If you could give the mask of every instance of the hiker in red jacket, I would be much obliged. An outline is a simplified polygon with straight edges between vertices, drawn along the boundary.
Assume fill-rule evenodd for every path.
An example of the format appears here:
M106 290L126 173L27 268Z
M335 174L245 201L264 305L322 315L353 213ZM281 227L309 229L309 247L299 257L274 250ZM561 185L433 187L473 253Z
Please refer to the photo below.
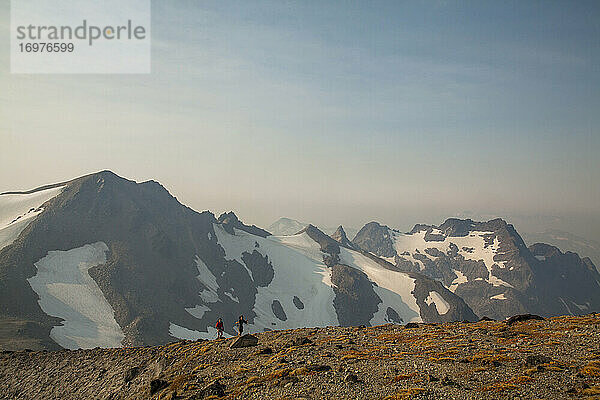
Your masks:
M217 339L222 339L223 337L224 326L223 322L221 318L220 317L217 321L215 326L217 330Z

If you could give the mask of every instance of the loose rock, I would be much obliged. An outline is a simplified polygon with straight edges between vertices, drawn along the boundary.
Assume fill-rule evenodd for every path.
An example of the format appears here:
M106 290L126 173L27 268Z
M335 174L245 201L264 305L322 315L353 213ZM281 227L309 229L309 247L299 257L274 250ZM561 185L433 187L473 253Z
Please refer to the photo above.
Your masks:
M150 395L154 395L154 394L168 386L169 384L168 382L160 379L155 379L150 382Z
M250 334L246 334L246 335L241 336L236 339L231 343L230 348L240 348L256 346L258 343L258 338L255 336Z
M530 314L519 314L521 315L516 315L511 317L506 320L507 325L512 325L518 322L522 322L530 320L544 320L544 318L538 315Z

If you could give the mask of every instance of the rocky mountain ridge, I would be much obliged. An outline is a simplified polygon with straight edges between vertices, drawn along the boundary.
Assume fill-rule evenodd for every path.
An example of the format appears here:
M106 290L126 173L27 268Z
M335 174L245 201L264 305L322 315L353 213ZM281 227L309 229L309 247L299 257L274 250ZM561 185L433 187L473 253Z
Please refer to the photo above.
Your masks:
M9 349L27 348L44 349L156 345L166 343L176 338L194 339L215 337L213 325L217 317L233 322L242 313L254 332L310 326L378 324L388 322L472 320L477 318L464 301L436 282L417 272L407 273L368 253L345 247L312 225L296 235L277 237L258 227L245 225L231 212L217 218L210 212L199 213L180 203L155 181L137 183L104 170L40 192L45 194L28 222L12 233L0 251L0 346ZM8 215L13 208L1 206L7 198L0 196L0 211ZM349 308L361 304L362 310L355 314ZM227 334L234 334L233 326L228 323L225 328ZM10 197L10 204L22 199Z
M600 309L600 276L589 258L580 258L576 253L562 253L557 247L541 244L534 244L528 248L513 226L500 219L483 222L450 218L439 226L427 225L416 225L410 232L402 233L373 221L365 225L353 240L355 246L387 260L403 271L418 271L441 283L466 301L477 315L502 318L519 313L530 312L545 315L556 315L565 314L580 315Z

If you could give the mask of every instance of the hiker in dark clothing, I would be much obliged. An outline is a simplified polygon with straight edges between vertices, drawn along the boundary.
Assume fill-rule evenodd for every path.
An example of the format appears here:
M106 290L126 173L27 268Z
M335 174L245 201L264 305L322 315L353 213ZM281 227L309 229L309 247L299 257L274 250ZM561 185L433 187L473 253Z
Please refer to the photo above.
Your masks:
M249 322L244 319L243 315L240 315L240 316L238 320L235 324L235 325L233 326L238 325L238 336L241 336L243 332L243 324L247 324Z
M217 330L217 339L222 339L223 337L224 326L223 322L221 318L220 317L217 321L215 326Z

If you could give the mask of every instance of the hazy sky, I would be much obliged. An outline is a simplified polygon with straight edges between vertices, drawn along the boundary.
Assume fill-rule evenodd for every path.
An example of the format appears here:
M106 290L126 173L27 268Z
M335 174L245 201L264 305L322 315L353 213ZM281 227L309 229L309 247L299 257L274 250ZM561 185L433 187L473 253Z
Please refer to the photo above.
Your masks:
M597 234L600 229L600 5L597 1L558 2L498 1L330 2L167 1L153 2L152 75L10 75L9 70L9 1L1 0L0 11L0 190L26 189L104 169L135 180L157 179L184 203L198 210L235 210L243 220L265 226L282 215L331 226L340 222L357 226L374 219L403 229L417 222L440 223L443 218L467 211L487 215L558 216L567 221L579 221L582 233Z

